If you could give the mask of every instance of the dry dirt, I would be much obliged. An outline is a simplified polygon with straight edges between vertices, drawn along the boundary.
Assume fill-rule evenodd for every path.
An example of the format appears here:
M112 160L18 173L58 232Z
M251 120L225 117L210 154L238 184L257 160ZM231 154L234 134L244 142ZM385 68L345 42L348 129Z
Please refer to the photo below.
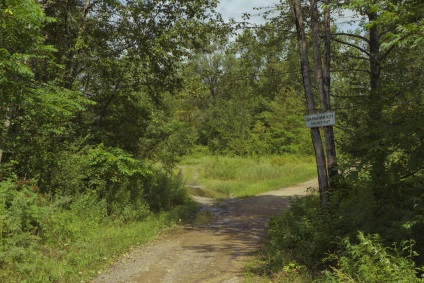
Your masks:
M201 206L197 223L183 229L172 230L153 242L137 249L121 259L93 281L93 283L120 283L151 282L155 283L164 282L243 282L244 266L251 256L260 248L261 240L266 233L268 220L271 216L280 214L282 210L288 207L290 198L307 194L307 188L317 187L317 180L313 180L291 187L269 192L255 197L233 198L218 202L211 199L199 197L193 197Z

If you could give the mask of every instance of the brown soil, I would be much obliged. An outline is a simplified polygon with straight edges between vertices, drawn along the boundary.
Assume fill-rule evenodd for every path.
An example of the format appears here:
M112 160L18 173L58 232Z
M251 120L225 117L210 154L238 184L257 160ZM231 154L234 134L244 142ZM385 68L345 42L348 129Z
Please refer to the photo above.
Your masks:
M143 282L243 282L243 270L246 263L253 254L260 248L261 240L265 234L270 217L280 214L282 210L288 207L290 198L307 194L307 189L311 187L317 187L317 180L312 180L296 186L266 193L255 197L233 198L218 202L208 198L193 197L201 206L196 223L184 229L173 230L151 243L141 247L128 254L93 281L94 283Z

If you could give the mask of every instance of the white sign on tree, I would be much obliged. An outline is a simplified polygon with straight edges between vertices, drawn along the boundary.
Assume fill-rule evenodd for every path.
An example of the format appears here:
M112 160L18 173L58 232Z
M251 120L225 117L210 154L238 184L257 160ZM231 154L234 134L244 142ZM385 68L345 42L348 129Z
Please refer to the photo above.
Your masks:
M336 124L336 117L335 112L325 112L327 113L316 114L306 115L305 118L305 124L307 128L322 127L328 126L332 126Z

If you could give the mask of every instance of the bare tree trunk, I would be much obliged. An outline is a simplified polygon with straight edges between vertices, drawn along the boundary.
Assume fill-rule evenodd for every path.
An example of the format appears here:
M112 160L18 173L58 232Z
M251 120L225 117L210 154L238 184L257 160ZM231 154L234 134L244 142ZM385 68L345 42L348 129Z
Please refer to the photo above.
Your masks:
M4 143L7 136L7 133L9 129L10 125L10 120L8 116L6 116L6 118L4 122L3 129L2 134L1 132L0 145L0 164L2 163L2 159L4 150L3 149Z
M306 36L304 26L303 17L301 9L301 0L292 0L291 3L295 21L299 45L299 50L305 95L309 115L310 114L316 114L316 109L312 89L312 82L310 74L310 69ZM316 157L321 204L325 204L327 202L328 182L327 170L326 169L325 155L319 128L311 128L311 135Z
M330 71L331 57L331 37L330 12L329 1L327 0L325 2L326 7L324 9L325 46L324 51L324 93L326 93L327 100L326 103L326 109L331 110L331 105L330 101L331 95L331 75ZM335 142L335 138L334 133L332 125L331 127L324 127L326 141L327 147L327 160L328 172L330 183L330 187L335 188L336 186L336 181L338 173L337 166L337 159Z
M331 81L330 72L330 12L328 5L324 11L325 41L324 62L324 73L323 70L320 38L319 23L318 0L310 0L311 12L311 21L313 45L314 62L316 79L318 92L321 104L321 108L323 112L331 111L330 98L330 85ZM337 162L335 146L334 132L332 126L324 127L324 133L327 162L327 167L330 184L330 188L335 188L335 181L337 173Z

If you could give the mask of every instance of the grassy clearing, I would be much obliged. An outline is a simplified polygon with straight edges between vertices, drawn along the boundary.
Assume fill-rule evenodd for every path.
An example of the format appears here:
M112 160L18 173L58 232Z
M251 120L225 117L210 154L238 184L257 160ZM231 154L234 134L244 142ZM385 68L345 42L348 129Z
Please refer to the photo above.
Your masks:
M282 188L297 184L316 177L316 168L314 159L311 157L287 155L289 156L266 157L254 159L237 157L207 156L199 157L188 157L179 164L191 194L210 197L223 198L231 196L238 197L254 195L275 189Z

